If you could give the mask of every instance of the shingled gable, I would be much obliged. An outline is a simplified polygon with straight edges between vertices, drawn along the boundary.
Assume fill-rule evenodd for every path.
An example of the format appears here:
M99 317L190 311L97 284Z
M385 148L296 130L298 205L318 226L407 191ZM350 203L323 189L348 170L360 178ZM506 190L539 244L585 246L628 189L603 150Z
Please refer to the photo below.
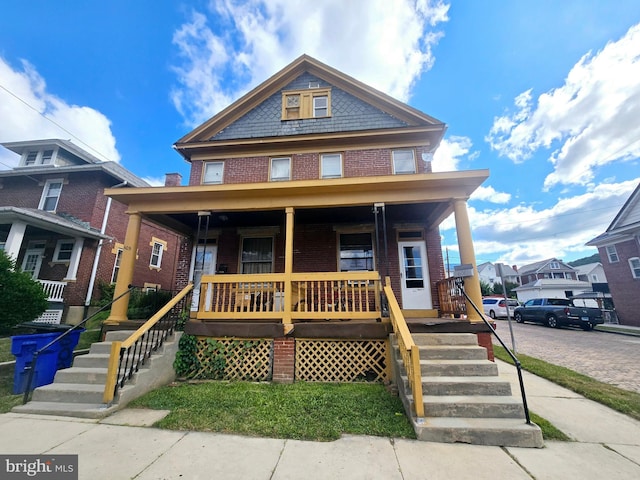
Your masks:
M394 138L396 142L416 142L436 148L442 137L446 128L445 124L373 88L306 55L302 56L216 115L176 142L174 146L189 162L194 153L214 150L219 152L237 148L245 149L258 144L263 150L270 142L276 150L285 143L294 140L315 146L321 145L324 141L330 141L335 148L341 139L347 142L369 142L377 137ZM308 120L281 120L282 91L303 89L316 82L319 88L329 87L332 91L332 113L331 117Z

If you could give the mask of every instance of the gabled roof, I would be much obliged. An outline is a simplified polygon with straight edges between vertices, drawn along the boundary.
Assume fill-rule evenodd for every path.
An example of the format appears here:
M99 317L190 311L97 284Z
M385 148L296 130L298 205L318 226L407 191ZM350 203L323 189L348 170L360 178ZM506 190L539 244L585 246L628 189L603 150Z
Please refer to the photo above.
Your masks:
M256 109L268 98L286 89L289 84L304 74L308 73L334 87L372 106L397 120L397 128L379 128L377 135L403 131L406 135L410 133L436 148L444 133L446 127L444 123L357 80L307 55L303 55L283 69L177 141L174 147L189 161L193 149L221 146L231 143L237 144L239 139L230 139L218 140L213 138L239 119ZM292 128L288 138L278 137L265 140L265 136L256 135L252 138L245 138L240 142L249 146L258 141L263 147L266 142L273 142L276 146L292 139L298 139L303 136L315 141L324 138L336 138L336 131L317 132L313 135L300 135L296 128ZM354 132L337 132L345 136L357 136ZM369 132L365 135L372 135L375 129L370 127Z
M585 275L590 273L594 270L599 267L602 267L602 263L598 262L593 262L595 263L583 264L585 265L576 266L574 267L580 276L581 275Z
M605 232L599 235L585 244L588 246L603 246L626 240L636 235L640 232L640 183L632 193L615 217Z
M552 262L558 262L564 266L563 270L575 270L574 268L564 263L563 261L555 258L548 259L536 262L523 266L519 268L517 274L522 276L530 273L542 271L546 266Z

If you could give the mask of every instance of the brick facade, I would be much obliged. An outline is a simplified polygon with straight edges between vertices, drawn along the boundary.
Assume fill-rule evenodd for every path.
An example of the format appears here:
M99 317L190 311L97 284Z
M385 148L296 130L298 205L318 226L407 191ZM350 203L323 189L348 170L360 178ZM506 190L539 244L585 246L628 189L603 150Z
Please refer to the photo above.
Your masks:
M273 342L273 366L272 381L275 383L293 383L295 376L295 339L291 337L283 337L279 338L275 338Z
M632 239L618 243L615 246L619 261L611 263L606 251L606 247L599 247L600 256L620 324L622 324L640 327L640 283L640 279L633 278L628 259L636 257L640 257L640 244L636 239Z

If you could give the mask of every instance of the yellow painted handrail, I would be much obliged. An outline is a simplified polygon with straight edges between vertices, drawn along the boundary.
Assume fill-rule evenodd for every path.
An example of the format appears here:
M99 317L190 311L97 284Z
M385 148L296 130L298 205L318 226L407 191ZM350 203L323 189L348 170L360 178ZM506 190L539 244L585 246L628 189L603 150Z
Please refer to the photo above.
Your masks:
M111 349L103 398L103 403L110 403L113 399L117 378L120 359L120 352L124 349L129 348L157 323L180 301L194 288L191 282L155 314L124 341L116 341L112 342Z
M390 280L387 276L384 290L388 304L392 326L396 335L401 356L406 371L414 402L415 413L417 417L424 417L424 408L419 350L418 346L414 342L407 324L390 285Z

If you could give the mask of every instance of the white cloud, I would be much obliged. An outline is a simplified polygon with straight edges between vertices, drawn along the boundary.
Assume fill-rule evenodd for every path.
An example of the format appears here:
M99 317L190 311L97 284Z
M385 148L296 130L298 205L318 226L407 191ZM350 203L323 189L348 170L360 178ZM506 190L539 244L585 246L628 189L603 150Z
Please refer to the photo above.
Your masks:
M101 113L89 107L68 104L47 90L45 81L31 64L23 60L20 68L14 68L0 56L0 142L7 142L54 138L69 140L98 158L104 160L120 161L120 156L115 146L115 139L111 131L109 119ZM1 147L0 152L0 169L16 167L19 158L15 154Z
M554 257L562 258L572 252L593 252L593 247L585 247L585 243L604 232L631 193L638 185L640 178L629 181L596 185L585 194L560 199L556 204L548 208L537 210L531 205L519 205L511 208L479 210L469 204L468 212L474 239L474 247L477 258L500 257L500 261L513 265L522 265L547 258ZM441 231L453 230L455 226L454 218L452 214L441 226ZM453 245L449 248L458 248Z
M480 185L474 192L471 196L469 200L478 200L485 201L498 204L504 204L508 203L511 199L511 194L504 192L497 192L494 188L490 186L485 187Z
M452 136L442 140L434 154L432 162L432 170L436 172L455 171L459 170L459 164L464 156L470 157L469 152L472 146L472 142L470 138L461 136Z
M640 23L631 28L619 41L609 43L597 54L587 53L570 71L563 86L540 95L534 105L531 89L519 95L515 101L516 111L494 119L494 123L487 138L492 148L516 162L527 160L541 149L549 150L548 159L555 169L545 179L546 190L557 184L576 184L585 185L593 180L598 167L615 162L625 162L640 156L640 81Z
M172 101L187 123L193 126L211 117L241 95L301 55L305 53L403 101L408 101L412 87L422 73L433 66L432 48L443 35L436 27L447 19L449 5L442 0L324 0L320 3L300 0L211 1L208 13L194 12L175 34L173 40L179 51L180 63L174 67L179 84L172 92Z

